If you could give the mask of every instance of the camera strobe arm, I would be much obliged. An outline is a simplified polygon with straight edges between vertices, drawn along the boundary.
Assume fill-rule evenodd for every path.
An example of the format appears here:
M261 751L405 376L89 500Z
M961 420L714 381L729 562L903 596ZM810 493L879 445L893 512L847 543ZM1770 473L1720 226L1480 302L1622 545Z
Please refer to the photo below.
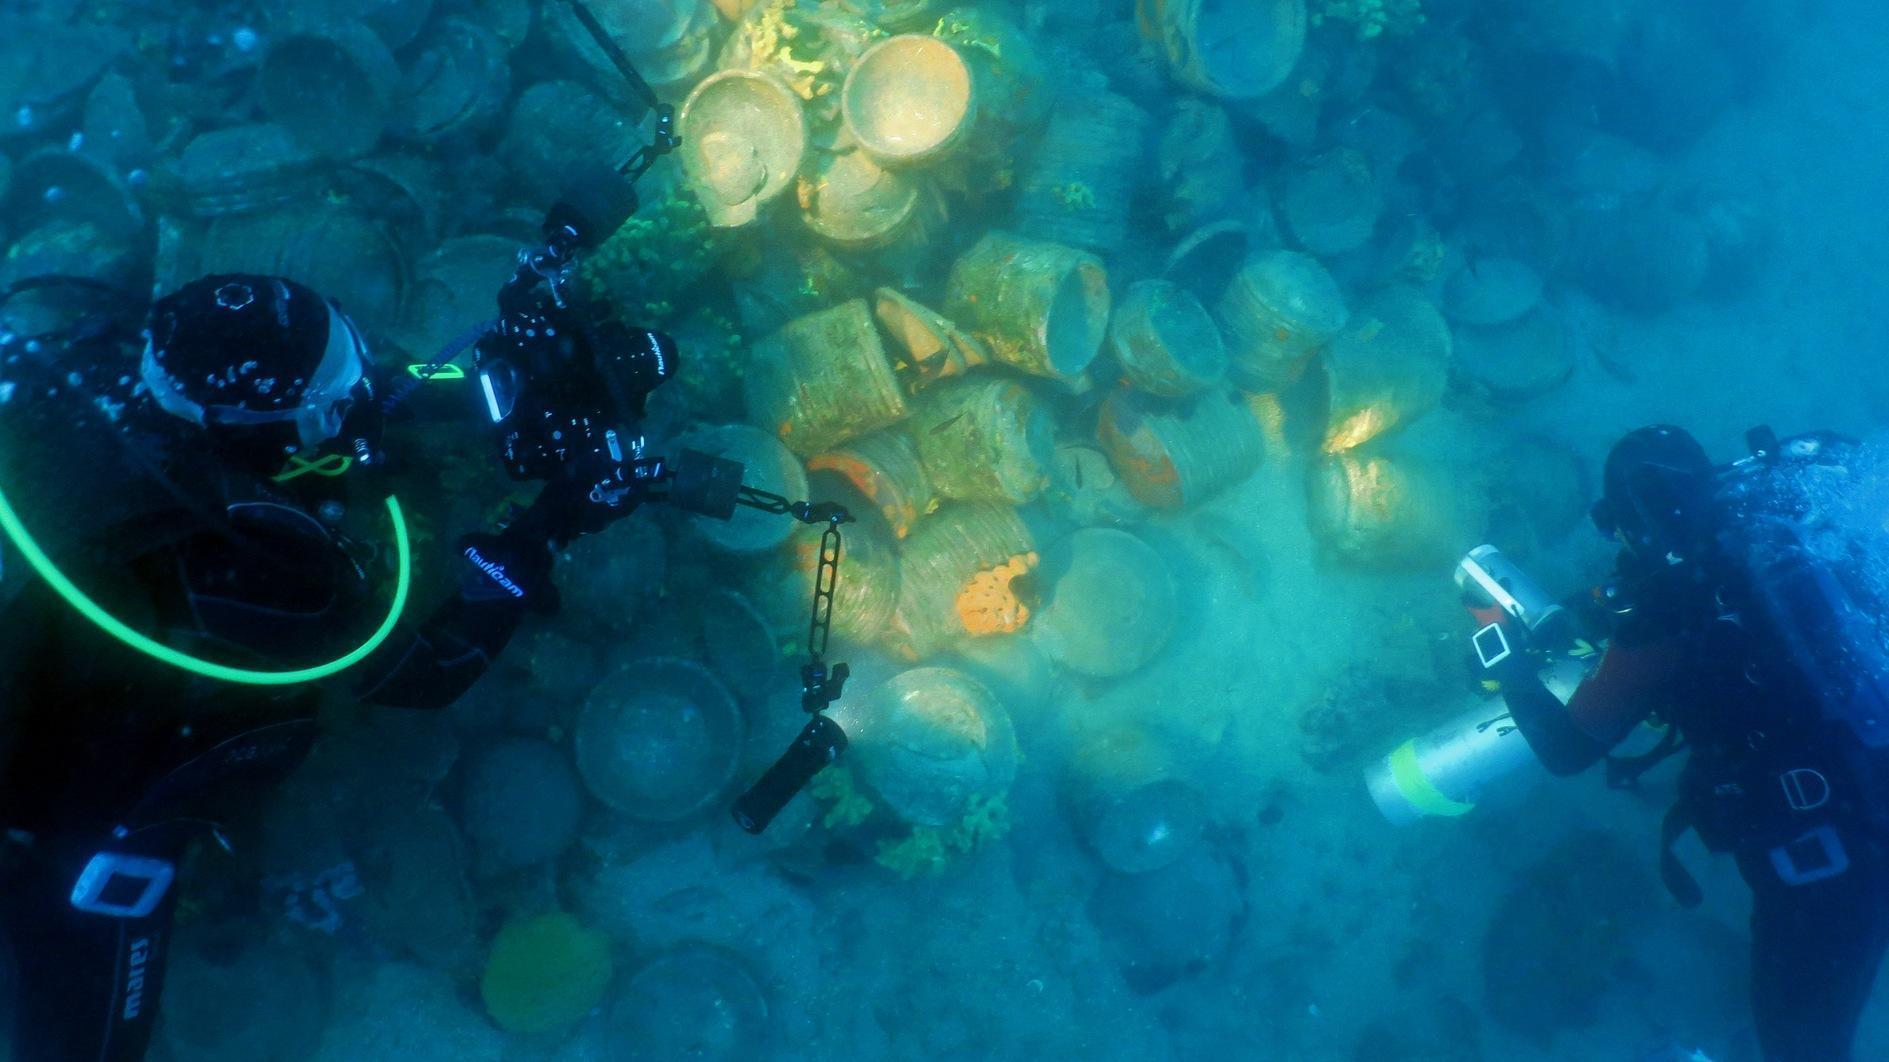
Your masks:
M851 671L845 662L828 666L825 661L841 555L841 525L853 519L844 508L831 504L816 506L803 502L785 504L786 512L807 523L825 522L816 574L808 637L808 662L801 668L802 708L812 717L781 757L738 799L730 810L738 825L746 832L759 835L777 815L822 770L836 760L848 746L848 738L839 723L824 713L842 694ZM784 498L757 490L752 501L767 504L765 511L775 511Z
M851 523L854 519L846 509L836 503L815 503L808 501L791 501L783 496L743 484L735 499L736 505L775 515L788 515L802 523L810 525Z
M839 724L823 713L842 695L851 671L846 663L826 663L842 550L841 527L855 518L839 504L796 500L740 482L744 470L738 462L684 450L673 465L658 458L645 476L647 500L664 501L688 511L720 519L730 518L741 506L770 514L789 516L808 525L823 526L816 569L807 638L808 659L801 669L802 708L812 717L783 755L735 802L731 813L743 830L758 835L813 778L843 752L849 740Z
M515 367L518 385L561 368L535 348L554 346L533 341L562 333L568 335L579 323L564 318L572 264L579 253L608 239L638 208L634 184L663 156L675 150L682 142L675 132L675 109L663 103L582 0L566 0L576 18L621 76L643 110L632 119L636 125L653 112L655 121L650 143L639 147L626 162L581 169L549 209L543 223L544 244L520 250L517 269L498 293L499 318L474 332L476 369L481 361L502 359L502 354L484 349L491 334L508 337L506 353L524 355L528 364ZM410 397L418 383L437 375L464 347L454 344L414 370L414 379L397 388L383 404L383 412L392 412ZM504 419L495 401L492 410L495 422Z
M580 0L568 0L573 11L579 21L623 77L633 93L649 110L658 110L663 106L653 89L634 68L622 51L610 37L586 5Z
M618 45L609 36L582 0L569 0L574 14L624 79L631 91L647 109L635 120L640 123L645 114L654 113L656 119L651 142L639 148L618 171L633 182L649 170L659 158L675 149L681 142L674 132L675 115L673 107L661 101L646 80L639 74Z

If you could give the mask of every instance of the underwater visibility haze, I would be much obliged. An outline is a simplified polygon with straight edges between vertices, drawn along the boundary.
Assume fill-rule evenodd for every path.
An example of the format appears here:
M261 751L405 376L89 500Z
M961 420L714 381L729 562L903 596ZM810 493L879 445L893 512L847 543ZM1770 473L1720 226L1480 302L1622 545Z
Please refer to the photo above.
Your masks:
M1812 1062L1889 1058L1889 996L1874 983L1889 930L1889 386L1879 257L1889 242L1889 30L1857 0L115 0L5 0L0 19L0 1050L4 1062L604 1062L753 1059Z

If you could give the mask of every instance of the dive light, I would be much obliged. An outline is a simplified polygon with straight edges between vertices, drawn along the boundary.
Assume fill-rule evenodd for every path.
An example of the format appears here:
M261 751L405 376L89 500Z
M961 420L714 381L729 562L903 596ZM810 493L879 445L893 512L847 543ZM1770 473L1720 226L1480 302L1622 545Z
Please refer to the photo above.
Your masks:
M1492 668L1507 659L1514 651L1506 628L1511 621L1530 637L1565 617L1565 610L1493 545L1485 544L1470 551L1457 565L1455 583L1469 606L1480 615L1493 608L1506 618L1488 622L1474 634L1472 644L1484 669Z

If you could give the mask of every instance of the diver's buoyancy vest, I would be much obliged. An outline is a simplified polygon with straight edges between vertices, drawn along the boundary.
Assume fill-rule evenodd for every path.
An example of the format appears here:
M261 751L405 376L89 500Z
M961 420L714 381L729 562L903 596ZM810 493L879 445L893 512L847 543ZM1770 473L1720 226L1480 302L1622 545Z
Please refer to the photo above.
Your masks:
M352 635L355 624L336 621L360 610L356 606L365 599L366 574L344 553L333 533L302 509L273 498L252 498L226 505L228 527L244 538L249 551L267 550L275 564L246 563L245 550L237 549L224 536L210 535L182 544L179 553L179 579L194 631L201 637L230 645L264 660L293 660L299 657L330 655L338 626L344 637Z
M1706 692L1689 722L1695 753L1684 783L1701 836L1715 849L1752 843L1773 844L1815 818L1842 821L1889 836L1889 634L1880 593L1889 588L1889 533L1879 521L1858 518L1856 499L1875 488L1863 466L1863 448L1834 435L1808 435L1785 441L1774 451L1739 462L1724 473L1716 499L1715 579L1722 618L1703 639L1702 654L1714 675L1703 680Z
M203 755L250 731L306 739L297 725L312 718L319 690L312 686L260 686L220 683L155 663L113 642L49 592L37 590L20 596L2 615L34 632L21 641L31 658L13 661L0 676L0 703L8 727L0 746L0 825L81 830L100 828L130 810L210 785ZM239 666L269 666L333 656L336 644L357 637L369 582L332 532L306 512L254 484L235 479L205 490L206 502L194 509L154 509L94 537L83 553L88 563L74 573L128 622L176 648ZM245 760L286 771L299 757L292 750L276 758L245 751ZM167 778L165 794L152 790Z

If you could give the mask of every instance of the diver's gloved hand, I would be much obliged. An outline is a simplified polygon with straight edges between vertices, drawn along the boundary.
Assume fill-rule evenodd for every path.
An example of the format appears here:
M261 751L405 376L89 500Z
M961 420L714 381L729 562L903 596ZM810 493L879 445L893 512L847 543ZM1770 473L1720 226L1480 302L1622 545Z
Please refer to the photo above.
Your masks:
M1501 691L1523 686L1539 684L1546 661L1541 651L1518 646L1512 646L1511 654L1484 672L1486 679L1494 682Z
M1477 648L1468 654L1468 663L1472 671L1488 689L1506 688L1518 683L1536 682L1546 660L1542 640L1523 623L1505 617L1497 622L1508 651L1492 664L1485 664L1481 658L1485 648L1479 638Z
M537 611L549 614L557 609L556 591L550 577L553 554L581 536L596 533L635 510L640 501L641 490L599 491L590 477L561 477L545 483L535 501L500 533L468 535L459 542L459 550L472 569L462 580L462 595L473 600L510 596L524 601Z
M521 532L515 523L500 534L479 533L462 537L456 546L464 563L460 573L459 584L461 597L471 602L516 600L535 612L547 615L555 613L560 605L556 588L550 577L552 565L551 545L545 538L529 530Z
M612 440L607 450L592 440L565 456L556 476L545 481L537 499L518 522L539 529L557 549L584 535L597 533L636 510L652 489L660 483L665 465L660 459L645 459L639 441L630 446L620 446Z

